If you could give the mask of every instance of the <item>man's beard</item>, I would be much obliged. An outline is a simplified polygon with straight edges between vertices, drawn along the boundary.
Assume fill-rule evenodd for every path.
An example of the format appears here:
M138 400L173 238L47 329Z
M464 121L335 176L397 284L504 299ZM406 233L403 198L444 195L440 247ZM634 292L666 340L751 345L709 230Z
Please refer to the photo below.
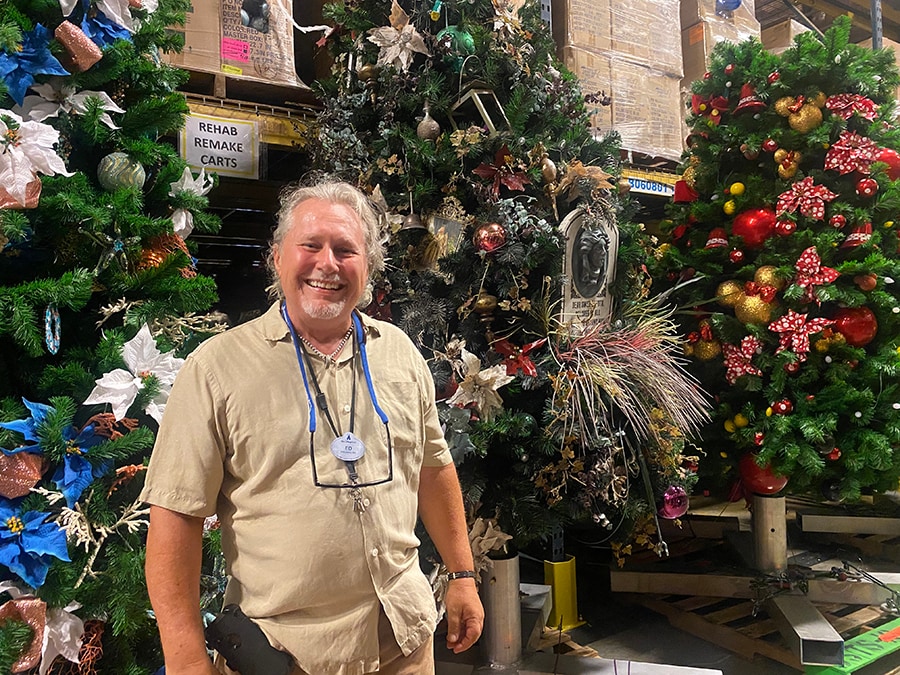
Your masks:
M331 320L337 318L343 312L347 302L345 299L334 302L326 302L313 300L305 297L301 299L301 305L306 313L313 318L323 320Z

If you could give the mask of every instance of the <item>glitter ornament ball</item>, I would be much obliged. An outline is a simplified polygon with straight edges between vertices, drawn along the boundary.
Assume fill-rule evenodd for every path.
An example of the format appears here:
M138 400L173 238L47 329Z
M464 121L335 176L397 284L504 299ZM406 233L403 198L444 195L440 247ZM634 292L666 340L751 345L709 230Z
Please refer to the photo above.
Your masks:
M742 284L734 280L729 280L719 284L716 291L716 298L718 303L724 306L734 306L743 296L743 288Z
M671 520L679 518L685 515L689 507L689 498L684 488L677 486L670 486L663 495L663 502L658 511L658 515L663 518Z
M145 171L142 165L125 153L119 152L114 152L102 158L99 163L97 171L97 177L102 187L111 192L121 188L133 187L142 188L146 179Z
M754 281L758 284L764 286L771 286L781 291L787 284L787 280L781 277L777 273L777 267L770 265L765 265L757 269L754 275Z
M759 325L766 324L770 321L775 305L774 303L767 303L758 295L749 296L744 294L734 306L735 311L735 315L741 323Z
M479 226L476 230L473 236L473 242L476 248L487 253L491 253L495 251L505 244L507 237L505 229L498 223L490 223Z

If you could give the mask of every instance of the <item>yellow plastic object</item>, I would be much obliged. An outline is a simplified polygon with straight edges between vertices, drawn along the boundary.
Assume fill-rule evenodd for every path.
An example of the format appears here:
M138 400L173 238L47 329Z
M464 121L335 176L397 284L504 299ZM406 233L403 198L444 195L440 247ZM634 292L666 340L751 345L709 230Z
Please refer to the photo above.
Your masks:
M559 629L561 623L563 631L584 625L585 621L581 620L577 607L576 566L575 556L568 555L566 560L562 562L556 562L544 561L545 584L551 585L552 608L547 621L548 627Z

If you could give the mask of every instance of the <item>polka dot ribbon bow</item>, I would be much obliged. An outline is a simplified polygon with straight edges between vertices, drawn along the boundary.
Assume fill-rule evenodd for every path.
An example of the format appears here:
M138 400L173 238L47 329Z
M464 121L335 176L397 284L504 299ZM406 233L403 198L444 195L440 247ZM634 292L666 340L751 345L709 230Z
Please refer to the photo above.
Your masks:
M738 378L744 375L762 375L762 371L751 364L752 357L762 351L762 342L754 336L747 336L742 339L740 346L726 344L722 346L726 371L726 379L730 385L734 385Z
M807 177L791 185L791 189L781 194L778 199L776 207L776 216L779 217L786 213L793 213L799 208L801 214L816 220L824 220L825 203L833 200L839 196L821 185L814 185L812 177Z
M810 348L809 336L821 331L826 327L834 323L833 319L817 318L807 321L807 315L797 313L789 309L787 314L769 324L769 330L778 333L780 344L775 354L789 349L798 356L799 361L805 361Z
M870 139L853 132L845 131L841 133L839 138L830 148L825 158L824 169L838 171L840 175L844 175L855 172L870 174L870 164L876 161L879 150L878 145Z
M848 121L854 114L858 114L863 118L871 121L875 119L877 112L877 108L874 102L870 99L858 94L840 94L828 98L826 102L826 108L834 114Z
M802 253L795 266L797 273L796 282L798 286L806 289L806 299L810 302L821 304L816 293L815 286L828 284L833 282L841 275L835 269L827 267L821 265L821 260L815 246L808 248Z

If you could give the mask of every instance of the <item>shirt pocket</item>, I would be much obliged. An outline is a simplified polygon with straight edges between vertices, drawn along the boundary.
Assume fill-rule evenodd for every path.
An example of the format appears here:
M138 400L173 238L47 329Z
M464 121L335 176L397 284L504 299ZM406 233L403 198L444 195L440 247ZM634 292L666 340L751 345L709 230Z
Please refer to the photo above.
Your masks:
M395 448L416 448L420 450L424 446L421 396L416 381L381 381L374 384L379 405L387 417L391 442ZM382 428L382 435L386 431Z

